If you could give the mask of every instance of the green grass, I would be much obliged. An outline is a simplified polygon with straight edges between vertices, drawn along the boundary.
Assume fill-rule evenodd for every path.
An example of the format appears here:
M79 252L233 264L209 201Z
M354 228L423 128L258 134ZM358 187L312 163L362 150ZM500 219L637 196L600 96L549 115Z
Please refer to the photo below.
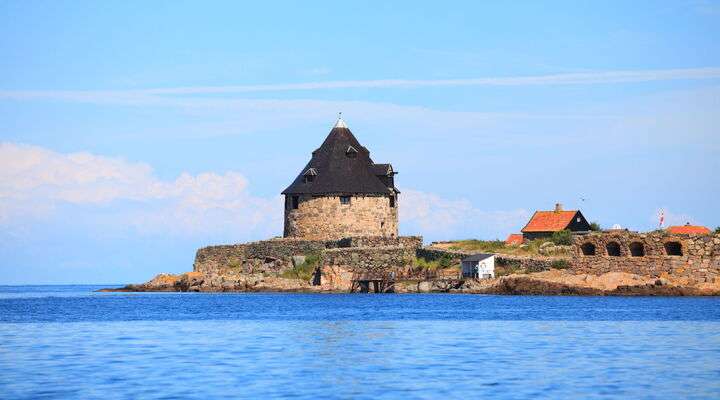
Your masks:
M451 257L446 255L436 260L428 260L424 258L415 258L413 265L423 269L432 270L437 270L449 268L455 266Z
M451 250L480 252L529 256L536 256L540 255L539 250L540 246L546 242L553 242L552 238L543 238L526 242L523 246L508 245L503 241L497 240L487 241L472 239L453 242L449 249ZM561 242L566 240L563 233L556 238ZM561 252L556 255L564 255Z
M558 260L553 260L550 266L553 269L566 269L570 267L568 260L560 259Z
M284 271L281 275L281 277L291 279L298 279L308 281L313 278L313 274L320 261L320 257L319 254L311 254L306 256L305 262L291 269Z

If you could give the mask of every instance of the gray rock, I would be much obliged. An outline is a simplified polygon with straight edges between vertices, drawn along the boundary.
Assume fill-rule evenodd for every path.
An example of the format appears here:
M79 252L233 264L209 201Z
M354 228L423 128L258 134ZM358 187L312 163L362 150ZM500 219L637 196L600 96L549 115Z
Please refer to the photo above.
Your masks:
M296 267L306 262L306 257L302 255L295 255L293 256L292 257L292 261L293 267Z

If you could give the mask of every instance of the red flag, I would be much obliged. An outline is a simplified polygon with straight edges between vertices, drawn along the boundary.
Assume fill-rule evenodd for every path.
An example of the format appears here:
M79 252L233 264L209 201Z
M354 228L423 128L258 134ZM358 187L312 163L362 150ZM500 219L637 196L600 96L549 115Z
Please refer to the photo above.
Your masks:
M664 222L664 210L661 209L660 211L659 218L659 227L661 228L663 226Z

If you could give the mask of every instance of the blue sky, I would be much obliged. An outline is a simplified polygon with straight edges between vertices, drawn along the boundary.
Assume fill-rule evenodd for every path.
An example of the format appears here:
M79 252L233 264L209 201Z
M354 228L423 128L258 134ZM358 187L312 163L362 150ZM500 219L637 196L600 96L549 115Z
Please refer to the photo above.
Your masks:
M339 111L376 162L392 162L399 173L401 234L424 234L426 241L465 238L496 239L518 231L535 209L550 209L556 201L583 211L587 218L608 227L616 223L634 230L655 229L658 210L664 209L669 223L696 223L714 227L720 225L720 160L720 1L643 2L395 2L391 4L270 2L103 2L17 1L0 3L0 277L0 283L119 283L144 281L157 273L190 271L195 250L203 245L257 240L281 234L281 192L327 135Z

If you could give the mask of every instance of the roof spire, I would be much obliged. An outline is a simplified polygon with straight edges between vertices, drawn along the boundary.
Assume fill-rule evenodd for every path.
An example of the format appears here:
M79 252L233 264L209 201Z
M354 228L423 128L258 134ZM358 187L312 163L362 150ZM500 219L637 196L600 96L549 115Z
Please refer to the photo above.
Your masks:
M347 129L348 128L343 119L342 118L342 112L339 112L338 115L338 119L336 123L333 128L343 128Z

